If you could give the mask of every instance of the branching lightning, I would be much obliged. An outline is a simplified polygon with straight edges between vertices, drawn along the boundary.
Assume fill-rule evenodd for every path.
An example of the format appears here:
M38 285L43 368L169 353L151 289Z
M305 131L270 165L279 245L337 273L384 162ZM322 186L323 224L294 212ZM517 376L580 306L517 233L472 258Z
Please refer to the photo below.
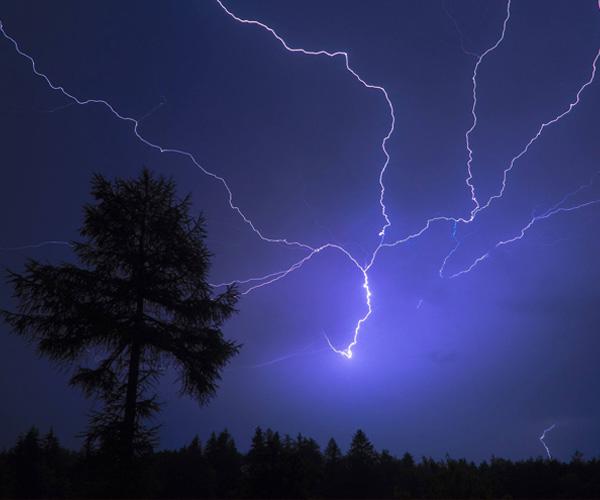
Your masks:
M547 127L555 124L567 115L579 104L582 93L594 81L600 49L594 58L590 77L579 89L574 99L567 108L552 119L543 123L518 154L514 156L504 170L501 185L497 193L492 195L482 204L478 198L473 180L473 163L474 153L471 143L471 137L477 126L478 73L482 64L504 41L511 16L511 0L507 0L506 12L498 39L479 55L465 51L460 30L454 18L447 12L461 36L461 45L464 51L476 59L471 79L472 85L471 126L465 131L465 144L467 155L465 182L468 188L473 206L468 217L438 216L428 219L418 231L392 242L385 241L386 231L392 224L385 202L386 190L385 175L391 159L388 149L388 143L395 129L396 113L388 91L381 85L370 83L351 66L348 51L309 50L292 46L271 27L257 20L241 18L230 10L222 0L215 0L222 11L237 23L253 26L267 32L288 52L301 55L343 60L347 72L366 89L379 92L387 105L389 117L389 127L380 144L384 159L378 173L380 211L383 221L378 232L379 242L367 263L362 264L342 246L334 243L326 243L315 247L299 241L265 235L254 222L234 201L234 194L225 178L203 166L190 151L160 145L146 138L140 130L140 122L165 103L160 103L138 120L122 114L108 100L77 97L62 86L55 83L44 72L40 71L34 58L22 50L16 40L6 32L0 19L0 33L14 48L16 52L30 63L33 73L45 81L49 88L60 93L70 101L67 105L101 105L120 121L130 126L135 137L148 147L161 153L168 153L186 158L205 175L220 183L224 188L229 206L263 242L301 248L308 252L305 256L287 268L263 276L215 284L216 287L234 283L247 286L241 294L245 295L277 282L302 267L314 257L326 250L341 252L360 273L365 296L366 311L356 323L350 343L343 349L336 348L324 333L327 344L336 353L348 359L353 357L353 348L357 345L361 329L373 313L372 299L373 295L370 286L369 273L381 249L395 247L420 237L437 222L451 223L451 235L455 244L443 260L439 272L440 277L444 277L446 265L458 248L457 228L459 224L466 225L474 221L479 213L488 208L494 200L502 198L506 189L509 174L517 162L525 155ZM572 196L586 187L583 186L540 215L534 215L515 237L497 242L494 248L520 240L533 225L560 213L568 213L600 202L596 200L564 206ZM489 252L477 258L468 268L449 276L453 278L471 271L490 256ZM47 241L36 245L6 248L0 250L17 250L53 244L69 245L69 242ZM544 445L543 438L554 426L546 430L540 439ZM423 303L420 299L417 308Z
M544 440L545 438L547 433L548 433L557 427L557 424L552 424L549 428L545 429L544 430L542 434L539 438L540 442L541 442L544 448L549 460L551 460L552 456L548 446L546 444Z
M391 159L387 149L387 143L394 131L395 125L395 112L394 107L387 91L384 87L368 83L351 67L348 53L344 51L339 51L331 52L324 50L313 51L300 48L291 47L274 29L263 23L256 20L250 20L239 17L227 8L221 0L216 0L219 5L231 18L240 23L257 26L271 34L288 52L301 54L311 56L325 56L331 58L340 57L344 59L345 67L348 72L367 89L371 89L379 91L383 96L388 106L390 117L390 126L388 131L382 140L381 147L385 157L385 161L380 171L379 176L380 193L379 202L381 209L381 213L384 219L384 224L379 232L379 236L383 238L387 228L391 226L391 222L387 213L387 209L384 200L385 194L384 175Z
M80 98L67 91L63 86L56 84L44 73L38 70L35 59L21 49L17 41L7 33L0 19L0 32L4 38L10 42L18 54L28 60L35 75L43 79L51 89L59 92L65 97L74 103L83 106L93 104L104 106L117 119L130 125L136 138L147 146L162 153L166 153L181 156L188 159L206 175L221 183L227 193L228 203L231 209L237 213L259 238L266 242L273 243L278 243L290 246L295 246L311 250L311 246L295 241L290 241L284 238L274 238L265 236L254 224L250 218L234 203L233 193L225 179L202 166L191 152L174 148L165 147L151 141L143 136L140 131L140 120L121 114L108 100L93 98Z
M591 186L600 172L596 172L592 177L588 183L580 186L575 190L566 195L558 202L541 214L536 216L534 213L529 221L516 235L505 240L500 240L494 245L494 249L516 242L524 238L525 234L536 224L558 214L564 214L585 208L600 204L600 199L595 199L568 206L564 206L565 203L575 196ZM454 278L468 273L471 271L490 256L490 250L474 260L468 267L451 275L450 278Z
M472 171L473 153L470 142L470 137L477 125L477 116L476 112L477 102L477 76L479 68L485 58L497 48L503 41L505 37L507 25L511 14L510 9L512 0L508 0L506 7L506 16L503 22L501 34L497 41L490 47L477 57L472 76L472 103L471 114L473 119L471 127L465 132L465 141L468 154L467 169L468 175L466 179L466 183L470 190L471 195L471 199L475 206L474 213L480 208L479 202L477 198L474 184L472 183L473 175Z

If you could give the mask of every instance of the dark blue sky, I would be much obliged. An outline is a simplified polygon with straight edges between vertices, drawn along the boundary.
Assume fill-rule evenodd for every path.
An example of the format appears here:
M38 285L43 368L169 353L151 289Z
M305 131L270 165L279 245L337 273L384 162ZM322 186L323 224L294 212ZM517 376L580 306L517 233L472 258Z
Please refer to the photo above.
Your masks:
M160 387L165 403L161 444L170 448L227 426L244 449L256 425L313 436L322 442L332 435L345 447L356 427L364 428L377 447L423 455L489 458L492 454L516 458L543 454L538 438L544 428L558 424L547 439L554 455L565 460L578 448L587 456L600 455L600 372L599 205L539 220L521 241L494 249L496 242L514 237L528 222L592 179L591 185L565 201L564 208L600 198L599 159L600 86L596 80L581 93L581 103L558 123L546 129L510 172L504 196L467 225L437 222L419 238L381 251L369 272L373 313L363 327L351 361L329 351L323 333L340 349L350 343L355 324L366 312L361 271L339 252L325 250L285 279L244 296L225 333L245 344L242 352L226 370L218 397L207 408L178 397L169 378ZM298 240L315 247L330 242L343 246L364 266L378 244L381 225L378 175L385 158L380 145L391 124L383 94L365 88L345 70L343 59L290 54L265 30L233 21L215 1L163 2L36 2L5 0L0 7L3 28L37 61L38 69L77 97L107 99L121 114L141 119L141 133L152 142L191 152L204 167L228 179L235 201L266 235ZM473 207L467 185L465 133L471 125L473 57L465 52L481 53L497 42L506 12L505 1L270 1L226 1L238 16L267 23L293 46L309 50L348 51L353 68L368 82L385 87L396 110L396 128L387 145L391 158L384 180L390 220L386 241L393 242L419 230L433 216L467 217ZM216 282L264 275L288 267L308 254L303 250L262 242L229 207L224 187L181 156L161 154L138 141L129 125L118 120L101 105L76 106L33 74L31 65L0 36L1 248L76 238L93 171L112 176L135 176L142 165L175 178L182 193L192 192L195 210L205 212L214 264L211 279ZM499 190L503 171L543 124L566 110L590 75L600 43L600 12L596 1L513 0L504 41L478 66L478 125L471 135L473 183L482 202ZM31 425L52 426L67 444L75 445L92 403L66 385L67 378L0 324L0 447ZM28 256L54 262L73 259L68 246L48 245L36 249L0 250L0 265L19 270ZM491 255L470 273L450 279L488 251ZM0 284L0 307L12 307L9 287ZM440 263L459 242L441 277Z

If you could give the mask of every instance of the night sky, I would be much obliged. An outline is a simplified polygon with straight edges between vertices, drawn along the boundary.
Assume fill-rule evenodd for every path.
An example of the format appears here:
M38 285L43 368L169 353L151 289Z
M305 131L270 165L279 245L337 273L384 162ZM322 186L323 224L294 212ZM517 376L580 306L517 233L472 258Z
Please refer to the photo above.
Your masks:
M201 438L227 427L244 450L256 425L315 437L322 445L331 435L345 448L356 428L363 428L376 446L397 453L486 459L492 455L519 458L545 454L538 437L549 425L558 424L546 439L554 456L566 460L578 449L587 457L600 455L600 230L600 203L570 211L572 207L600 199L600 74L568 115L545 129L508 175L505 193L468 224L436 221L420 236L392 248L383 247L368 272L373 312L363 325L351 360L332 352L324 336L341 350L351 342L356 322L367 313L362 272L341 251L326 248L284 279L241 297L238 315L225 326L226 335L244 344L241 354L226 368L218 395L206 408L178 395L171 376L162 381L161 447L180 447L198 433ZM227 180L237 204L265 236L299 241L316 248L329 242L344 248L364 267L381 241L380 174L385 158L380 144L390 128L390 112L381 91L365 88L346 70L343 58L290 53L262 27L235 22L215 1L50 2L3 0L0 6L2 26L37 63L37 69L80 99L106 99L120 114L140 120L139 132L151 142L192 153L202 166ZM390 244L422 230L427 220L438 216L467 218L474 207L468 185L465 134L473 123L473 72L478 56L498 42L507 10L504 0L356 1L224 1L239 18L258 20L276 30L291 46L313 51L348 51L351 66L367 83L385 87L396 113L395 129L386 146L391 157L384 179L386 208L391 222L384 239ZM102 104L77 105L47 85L6 38L0 36L0 248L0 267L20 270L27 257L53 262L73 260L69 246L42 242L76 240L92 172L131 178L144 166L175 179L182 194L192 192L195 212L204 212L208 225L208 246L215 255L210 278L215 283L261 276L285 269L309 254L307 249L263 242L229 206L224 185L203 173L187 158L154 150L136 139L131 124L119 120ZM600 11L596 0L513 0L504 38L478 65L476 127L471 134L473 185L482 204L501 189L503 171L545 123L565 112L589 77L600 45ZM67 385L68 373L58 371L2 323L0 327L0 447L8 446L31 425L54 429L65 444L76 447L93 403ZM555 207L570 208L536 221L521 240L495 248L497 242L518 236L522 228ZM14 307L7 284L0 284L0 307ZM469 272L453 278L486 252L489 256Z

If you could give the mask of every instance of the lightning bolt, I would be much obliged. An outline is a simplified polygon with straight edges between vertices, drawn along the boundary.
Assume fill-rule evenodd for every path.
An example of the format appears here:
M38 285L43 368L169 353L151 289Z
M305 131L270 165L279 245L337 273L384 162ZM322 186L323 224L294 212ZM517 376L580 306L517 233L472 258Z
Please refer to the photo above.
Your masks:
M523 148L511 159L503 171L501 186L497 193L490 196L484 204L474 208L468 218L447 216L439 216L428 219L423 227L416 232L408 235L391 243L382 243L382 247L394 247L419 237L431 228L433 224L439 222L448 222L454 224L460 223L464 225L472 223L477 218L478 214L489 208L494 201L503 197L507 186L508 175L513 169L518 161L522 159L530 149L540 138L545 130L549 127L556 124L572 112L580 102L582 94L595 80L600 52L600 48L594 57L589 78L581 86L577 92L574 99L565 109L550 120L541 124L534 135L530 138ZM485 253L473 262L470 267L449 277L456 277L467 273L489 257L489 253ZM577 206L557 210L555 213L569 212L595 204L593 201ZM441 277L448 261L456 250L456 245L444 259L440 271ZM551 213L536 219L537 220L548 218L555 214Z
M225 178L205 168L190 151L163 146L149 140L140 132L140 122L147 114L139 120L121 113L107 100L94 98L80 98L69 92L62 86L55 83L43 72L39 70L33 57L21 49L16 39L7 33L0 19L0 32L4 38L10 42L18 54L28 60L35 75L43 79L51 89L59 92L73 103L83 106L94 104L103 106L117 119L130 125L136 138L147 146L162 153L166 153L184 157L191 161L202 173L221 183L226 192L230 208L235 211L261 240L270 243L276 243L303 248L309 251L308 255L285 270L269 274L261 278L250 278L242 283L259 282L243 292L245 294L278 281L297 269L314 256L326 249L336 249L346 255L362 274L368 312L358 320L351 343L343 350L333 349L338 353L348 358L352 358L352 348L356 345L361 325L372 315L371 294L367 272L374 262L375 252L368 266L362 266L349 252L339 245L330 243L316 248L302 242L266 236L244 212L234 202L233 193ZM391 224L384 201L385 193L384 176L390 160L386 144L394 131L395 121L394 107L385 88L367 82L350 66L348 53L343 51L332 52L324 51L310 51L303 49L290 47L273 29L257 21L240 18L227 9L220 0L216 0L221 9L237 22L258 26L268 31L290 52L296 52L311 56L326 56L330 58L343 57L347 71L366 88L379 91L385 99L390 113L390 128L382 140L381 147L385 160L379 172L379 181L380 191L379 202L384 222L378 233L382 242L386 230Z
M593 185L595 179L600 173L596 172L587 184L583 184L573 191L564 196L561 200L548 209L540 215L533 215L527 224L513 237L499 241L494 245L494 249L517 242L523 239L526 233L537 223L548 219L558 214L565 214L585 208L600 204L600 199L595 199L564 207L564 204L570 199ZM481 263L491 256L489 251L477 258L466 268L451 275L450 278L454 278L469 273Z
M546 444L544 440L547 433L548 433L558 426L556 425L558 424L552 424L551 426L544 430L542 434L539 438L539 439L543 446L547 455L549 460L551 460L552 456L548 446Z
M473 151L470 142L470 137L477 125L478 118L476 113L477 101L477 76L479 68L485 58L495 50L503 41L505 37L507 25L511 15L510 6L511 8L511 0L508 0L506 6L506 15L504 19L500 36L494 44L477 57L472 76L472 94L473 102L471 110L472 119L472 124L465 134L465 138L466 148L468 152L467 169L468 175L466 179L466 183L470 190L471 195L471 199L475 206L474 211L477 211L480 207L476 194L475 186L472 182L473 178L472 168L473 156Z
M248 293L261 287L269 285L285 277L290 273L298 269L317 253L328 247L335 247L344 252L348 257L362 273L367 311L357 322L352 339L345 349L337 349L325 334L325 339L333 351L351 360L353 353L353 349L357 344L361 328L372 314L372 292L370 288L368 272L373 265L380 250L385 246L384 239L387 228L391 226L384 199L385 195L384 175L390 161L390 156L386 147L389 139L393 133L395 125L395 110L388 93L384 87L367 83L350 65L348 53L344 51L331 52L323 50L314 51L290 46L273 28L259 21L239 17L226 7L221 0L216 0L219 5L231 18L240 23L256 26L270 33L288 52L299 53L309 56L325 56L330 58L343 57L346 70L366 88L380 91L383 95L389 108L390 118L390 128L382 140L381 147L385 157L385 161L379 173L380 194L379 201L383 218L385 222L378 234L381 238L380 242L374 251L369 262L366 266L362 266L345 250L337 245L328 244L318 249L314 249L310 254L286 269L260 278L251 278L244 282L258 281L259 283L248 288L244 293ZM507 12L499 39L480 56L476 62L472 78L473 84L473 105L472 110L473 124L465 135L466 143L469 154L469 160L467 165L468 175L466 182L470 188L472 198L476 204L476 210L480 206L476 200L474 187L471 182L472 176L471 170L472 152L469 141L470 135L475 128L477 123L475 108L477 103L476 84L477 72L481 63L487 55L497 48L504 39L507 24L510 18L510 0L507 1ZM411 236L405 240L415 238L425 231L421 231L417 234ZM453 232L454 239L456 234L456 221Z
M373 312L368 272L374 263L376 255L381 247L387 230L391 225L385 202L385 190L384 177L391 158L387 148L387 143L394 132L395 124L395 109L386 89L382 86L369 83L352 68L348 53L344 51L308 50L303 48L293 47L271 27L257 20L241 18L228 9L221 0L215 0L226 14L239 23L258 27L272 35L289 53L299 53L306 56L316 56L332 58L343 58L346 69L357 81L367 89L376 90L383 95L389 110L390 124L387 134L382 138L381 147L385 160L379 172L379 184L380 188L379 203L384 222L378 234L381 239L379 244L373 253L369 263L365 266L361 265L349 252L339 245L329 243L318 248L313 248L309 254L285 270L267 275L262 278L251 278L245 282L258 281L259 283L250 287L242 293L246 294L284 278L292 272L300 268L315 255L328 248L334 248L345 254L361 273L363 278L362 286L364 290L367 311L357 322L351 342L343 349L337 349L325 333L325 338L330 348L336 353L350 359L353 355L353 348L357 344L361 328Z
M387 228L391 226L391 222L387 213L387 209L384 201L385 193L385 187L383 179L391 158L387 149L387 143L394 132L395 124L395 111L392 102L386 89L382 86L369 83L362 77L351 67L348 53L344 51L339 51L331 52L324 50L313 51L290 46L274 29L259 21L242 18L236 15L223 4L222 0L216 0L219 5L227 15L239 23L256 26L268 32L290 53L298 53L309 56L325 56L331 58L343 58L346 70L361 84L366 88L378 91L382 94L388 106L390 118L390 126L387 133L382 140L381 147L385 160L379 174L380 195L379 200L382 215L384 219L384 223L378 234L381 238L384 236Z
M346 71L366 89L379 92L387 103L390 125L381 142L381 150L385 159L379 170L379 205L383 222L378 233L380 240L367 263L362 264L340 244L328 243L315 247L299 241L265 235L251 219L234 201L233 193L225 178L204 167L191 152L161 145L146 138L140 130L140 122L165 103L161 103L140 119L136 119L121 113L106 99L80 98L69 92L62 86L54 83L46 74L39 70L34 58L21 49L17 41L6 32L0 19L0 33L14 48L16 52L30 63L33 73L45 81L49 88L60 93L69 100L69 105L101 105L118 120L130 126L135 138L155 151L186 158L205 175L220 183L225 191L230 209L237 213L255 234L264 242L300 248L308 252L305 256L287 268L263 276L213 285L220 286L235 283L249 286L241 293L245 295L283 279L300 268L314 257L326 250L341 252L361 274L365 297L366 311L356 324L351 342L343 349L336 348L325 333L326 342L333 351L348 359L353 357L353 348L357 345L362 327L373 313L372 292L370 288L369 273L380 251L385 248L392 248L420 237L437 222L452 223L452 237L456 244L443 261L440 270L441 277L447 262L458 248L457 229L458 224L469 224L496 199L502 198L507 185L508 175L518 161L525 155L547 127L555 124L571 112L579 103L582 92L594 81L600 49L593 62L591 76L580 88L573 102L561 113L551 120L543 123L521 151L512 159L504 170L500 190L481 205L473 180L472 166L474 153L471 144L471 136L477 126L477 76L482 63L504 40L511 15L511 0L507 0L506 11L500 35L496 42L479 55L473 54L476 59L472 75L472 104L471 108L472 124L465 134L465 142L467 153L467 176L465 180L474 206L468 217L440 216L428 219L419 230L392 242L385 241L386 231L392 225L385 202L386 189L384 179L391 159L387 146L395 128L396 119L394 107L388 92L383 86L370 83L351 66L348 51L309 50L292 46L271 27L259 21L239 17L226 7L222 0L215 0L219 7L231 18L241 24L257 27L267 32L279 42L287 52L309 56L343 59ZM594 201L568 207L556 206L539 216L534 216L515 238L498 242L497 247L521 239L529 228L539 221L560 213L575 211L598 202ZM478 258L467 270L456 273L452 277L468 272L489 257L489 253ZM67 242L47 241L39 244L10 248L15 249L33 248L50 244L68 244ZM460 33L459 27L451 15L447 12Z
M458 249L460 245L460 243L457 237L457 229L458 223L454 221L451 234L452 238L455 242L455 246L451 250L445 257L443 260L438 272L440 278L444 278L444 271L447 263L453 255Z
M313 250L310 246L302 243L281 238L267 237L257 228L253 222L234 202L233 193L225 178L203 167L191 152L179 149L162 146L144 137L140 131L140 120L121 114L108 100L93 98L80 98L69 92L62 86L54 83L46 74L38 70L35 59L21 49L17 41L6 32L2 20L0 20L0 32L4 38L10 42L18 54L29 61L34 74L44 80L51 89L60 93L66 98L75 104L83 106L88 105L99 105L104 107L118 120L130 125L136 138L148 147L161 153L176 155L186 158L194 164L205 175L221 183L226 192L230 208L240 216L243 220L260 239L269 243L276 243Z

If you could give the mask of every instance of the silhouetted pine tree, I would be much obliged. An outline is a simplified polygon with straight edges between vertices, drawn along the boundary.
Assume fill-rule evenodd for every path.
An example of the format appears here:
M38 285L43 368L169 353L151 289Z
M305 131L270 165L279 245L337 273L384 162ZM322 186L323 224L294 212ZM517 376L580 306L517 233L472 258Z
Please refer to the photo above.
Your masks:
M285 451L279 434L268 428L264 433L260 427L257 428L253 437L251 447L247 455L245 463L245 486L244 490L246 495L253 498L279 498L285 496L284 487L286 480L286 474Z
M293 443L287 457L288 467L290 472L287 476L289 481L285 489L288 497L293 498L306 498L315 497L319 493L322 481L323 469L323 458L320 451L319 445L312 439L299 435Z
M26 434L19 436L16 444L9 454L9 461L13 470L13 474L12 495L17 498L37 498L44 494L42 452L38 428L32 427Z
M71 453L61 447L58 439L54 433L53 429L52 429L41 439L41 450L43 462L43 478L45 489L45 496L53 498L57 498L65 496L70 493L70 485L67 477L68 471L74 461Z
M145 168L137 179L110 181L96 174L92 182L93 203L86 205L83 225L80 231L82 242L73 242L73 249L82 266L70 264L51 265L29 260L24 273L10 272L9 277L18 305L16 312L2 311L3 316L16 332L35 344L40 353L61 364L77 364L71 383L81 387L88 396L99 396L104 402L104 409L92 416L88 437L128 463L134 456L148 449L152 432L142 424L160 408L153 387L167 363L179 371L182 392L190 394L203 404L215 394L221 370L238 350L238 345L224 339L220 326L234 311L237 295L233 287L215 297L207 280L210 255L204 243L205 235L203 218L190 215L190 196L178 199L173 181L155 177ZM35 488L35 482L30 482L27 487Z
M264 434L261 428L257 427L251 441L251 446L246 456L244 468L245 476L244 495L251 498L260 496L264 481L268 481L268 473L266 463L266 448Z
M372 496L371 490L375 481L376 476L375 471L378 457L376 451L364 432L359 429L354 435L348 452L346 456L348 480L345 485L347 489L346 493L349 497L360 498Z
M285 455L282 441L278 432L274 431L269 428L265 432L264 463L266 480L263 486L262 496L269 498L280 498L285 497L286 471Z
M389 451L384 449L379 455L376 470L376 476L375 480L376 486L375 491L375 495L379 497L388 498L395 497L395 486L398 482L399 477L399 462L391 455Z
M205 451L205 456L207 463L211 468L215 476L215 495L222 498L233 497L239 497L241 484L241 456L237 449L233 439L227 430L226 430L217 435L213 432L206 444Z
M343 456L341 451L335 440L332 437L328 442L323 455L324 469L322 487L322 491L325 496L330 497L339 496L343 486L344 476L344 469Z
M394 489L394 496L400 498L412 498L416 496L417 486L417 482L415 462L411 454L405 453L399 461L398 468L398 474Z

